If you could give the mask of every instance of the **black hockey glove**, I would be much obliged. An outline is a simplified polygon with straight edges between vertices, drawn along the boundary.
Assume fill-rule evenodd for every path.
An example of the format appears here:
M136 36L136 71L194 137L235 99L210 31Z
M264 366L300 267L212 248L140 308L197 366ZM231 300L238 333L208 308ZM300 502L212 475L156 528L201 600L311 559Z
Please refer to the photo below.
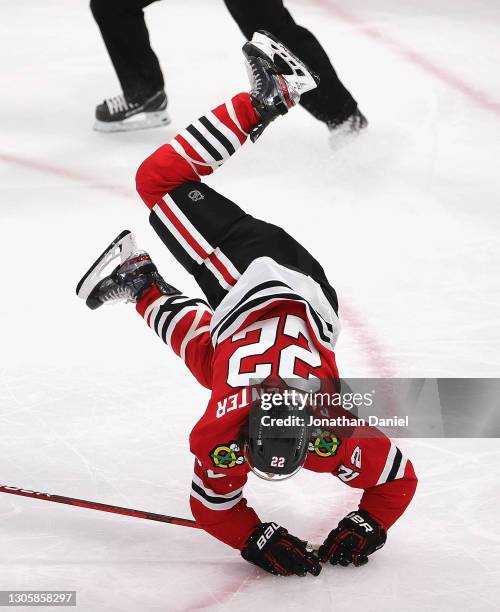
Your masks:
M383 546L386 540L386 531L371 515L364 511L358 510L351 513L341 520L337 528L332 530L318 551L319 557L322 562L329 562L334 565L339 564L345 567L351 563L356 566L363 565L368 562L368 556Z
M253 532L242 549L241 554L244 559L275 575L287 576L292 575L304 576L309 573L315 576L319 575L322 568L315 554L306 548L307 543L294 536L290 535L286 529L274 523L261 523Z

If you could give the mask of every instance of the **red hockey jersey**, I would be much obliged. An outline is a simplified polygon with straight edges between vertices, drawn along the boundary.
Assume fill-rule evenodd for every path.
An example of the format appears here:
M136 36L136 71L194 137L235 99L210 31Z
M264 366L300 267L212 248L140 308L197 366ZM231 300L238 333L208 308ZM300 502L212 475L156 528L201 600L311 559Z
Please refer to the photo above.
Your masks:
M184 183L198 181L218 168L245 141L250 131L260 120L247 93L241 93L195 122L143 162L137 174L137 188L143 200L195 262L205 265L228 293L213 313L204 301L180 295L164 296L154 287L145 293L137 304L137 310L157 335L181 357L197 381L212 392L206 411L191 432L190 447L196 458L190 500L194 518L206 531L234 548L240 549L260 519L247 504L243 491L249 469L238 441L241 428L247 419L249 408L248 384L253 379L278 378L338 379L334 348L339 329L338 319L320 286L311 277L280 265L268 257L258 257L241 275L219 249L212 247L184 216L168 193ZM367 511L387 529L396 521L411 501L417 483L412 464L388 438L375 429L360 427L353 431L321 430L312 438L304 468L316 472L329 472L349 486L363 490L359 508Z
M191 432L190 447L196 458L191 493L191 509L198 523L209 533L231 546L240 549L260 519L244 498L243 491L249 469L239 442L240 431L248 416L250 400L249 384L251 380L270 377L336 379L338 375L332 343L338 329L333 322L323 321L311 308L307 300L282 299L275 287L267 301L254 307L248 298L247 310L239 297L253 287L257 276L262 282L272 276L274 280L301 273L283 270L274 262L262 258L253 263L213 314L205 303L182 296L166 297L153 288L139 302L138 311L155 331L184 361L197 380L213 391L206 411ZM331 473L349 486L364 490L359 507L370 513L387 529L396 521L410 502L416 487L416 477L411 463L386 436L374 428L359 427L345 435L345 431L324 429L312 438L304 468L312 471Z

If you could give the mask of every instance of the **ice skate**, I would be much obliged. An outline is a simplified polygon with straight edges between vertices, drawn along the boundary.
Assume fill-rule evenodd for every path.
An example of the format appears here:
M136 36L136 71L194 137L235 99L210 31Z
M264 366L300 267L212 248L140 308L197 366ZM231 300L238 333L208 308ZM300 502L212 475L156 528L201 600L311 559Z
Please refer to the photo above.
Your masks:
M330 132L329 139L330 145L333 149L337 149L343 146L346 141L346 137L353 136L358 134L368 127L368 121L359 109L356 109L355 112L343 120L327 122L327 126Z
M128 131L164 126L170 124L170 118L167 113L167 97L164 91L159 91L148 98L141 101L128 101L124 95L120 95L104 100L101 104L96 107L95 115L96 119L94 126L95 131L107 132Z
M135 241L131 233L127 230L119 235L106 249L82 278L76 289L77 296L85 300L88 307L94 310L107 303L124 302L136 302L147 289L155 283L164 295L174 295L180 292L166 283L159 274L149 255L144 251L137 249ZM114 264L119 259L119 264L110 271Z
M244 44L243 51L246 59L251 86L251 96L256 110L263 121L250 134L251 139L254 143L269 123L273 121L276 117L287 113L289 108L297 104L301 95L315 88L319 82L319 77L314 73L285 46L272 35L264 31L257 31L253 36L252 40Z

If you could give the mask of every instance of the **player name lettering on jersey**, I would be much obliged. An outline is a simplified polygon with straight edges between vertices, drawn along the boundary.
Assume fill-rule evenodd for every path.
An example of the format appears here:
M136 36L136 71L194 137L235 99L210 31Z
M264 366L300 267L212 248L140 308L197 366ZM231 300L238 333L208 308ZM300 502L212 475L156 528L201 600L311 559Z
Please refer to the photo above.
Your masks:
M236 393L232 394L217 402L216 418L221 418L226 414L235 410L248 406L250 402L248 388L243 388Z

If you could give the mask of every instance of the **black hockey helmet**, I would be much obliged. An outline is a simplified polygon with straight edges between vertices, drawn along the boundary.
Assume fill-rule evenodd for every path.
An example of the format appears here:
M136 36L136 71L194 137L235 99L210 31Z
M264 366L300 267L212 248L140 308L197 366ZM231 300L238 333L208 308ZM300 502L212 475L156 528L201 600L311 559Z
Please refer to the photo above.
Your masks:
M255 395L255 387L252 391L257 398L252 401L249 414L248 431L245 436L244 449L245 458L252 472L261 478L272 481L284 480L293 476L300 470L306 460L311 434L311 429L308 424L309 416L308 410L302 406L298 395L285 405L270 405L262 400L262 387ZM283 388L275 390L277 395L283 397ZM292 395L295 390L288 390Z

